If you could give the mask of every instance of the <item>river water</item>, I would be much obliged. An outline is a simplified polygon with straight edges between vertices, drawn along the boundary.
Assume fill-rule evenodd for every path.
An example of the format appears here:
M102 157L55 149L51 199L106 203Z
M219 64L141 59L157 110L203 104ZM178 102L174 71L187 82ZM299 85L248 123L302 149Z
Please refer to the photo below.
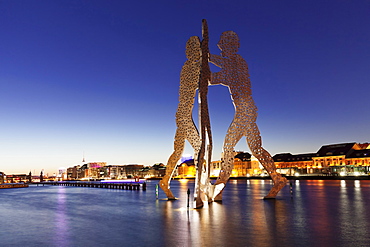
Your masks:
M92 188L52 186L32 186L25 188L0 190L0 246L370 246L370 181L362 180L327 180L302 180L292 181L293 195L288 184L279 194L276 200L262 200L273 184L268 180L231 180L225 189L222 203L211 203L208 208L198 209L187 209L187 188L194 189L194 181L172 181L171 188L179 199L175 201L167 201L163 192L159 191L159 200L156 199L155 186L159 181L148 181L147 191L138 191Z

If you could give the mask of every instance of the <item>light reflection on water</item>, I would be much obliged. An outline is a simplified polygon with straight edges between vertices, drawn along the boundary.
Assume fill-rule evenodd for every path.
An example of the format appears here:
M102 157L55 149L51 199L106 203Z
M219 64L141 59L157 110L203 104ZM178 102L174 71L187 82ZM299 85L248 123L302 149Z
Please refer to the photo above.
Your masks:
M172 181L171 188L179 200L167 201L164 194L160 191L160 200L155 200L155 185L159 181L149 181L147 191L137 191L73 187L33 186L23 189L0 190L0 216L2 224L0 233L1 245L54 246L231 246L366 246L370 241L368 234L370 227L370 214L366 209L370 202L370 181L364 180L312 180L290 181L293 187L293 196L291 196L289 185L282 189L276 200L262 200L272 186L271 180L232 180L225 189L223 203L211 203L208 208L197 210L187 207L187 188L194 189L194 181L193 180ZM192 205L192 196L189 204Z
M57 207L55 213L55 234L54 234L56 238L55 238L54 242L60 243L64 246L68 246L68 242L69 238L68 233L68 217L66 205L66 188L64 187L58 187L57 196Z

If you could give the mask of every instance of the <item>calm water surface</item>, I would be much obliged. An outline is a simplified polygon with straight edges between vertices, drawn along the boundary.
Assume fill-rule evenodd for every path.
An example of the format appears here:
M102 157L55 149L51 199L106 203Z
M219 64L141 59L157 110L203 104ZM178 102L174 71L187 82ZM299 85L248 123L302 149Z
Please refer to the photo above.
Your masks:
M225 190L223 203L211 203L209 207L198 210L187 208L187 188L193 189L194 181L172 181L171 186L174 193L180 199L175 201L167 201L161 190L157 201L154 188L158 181L149 181L147 191L137 191L91 188L44 186L15 189L0 189L0 246L213 246L370 246L370 181L325 181L319 180L293 181L293 198L288 185L280 192L276 200L262 200L272 186L269 180L231 180Z

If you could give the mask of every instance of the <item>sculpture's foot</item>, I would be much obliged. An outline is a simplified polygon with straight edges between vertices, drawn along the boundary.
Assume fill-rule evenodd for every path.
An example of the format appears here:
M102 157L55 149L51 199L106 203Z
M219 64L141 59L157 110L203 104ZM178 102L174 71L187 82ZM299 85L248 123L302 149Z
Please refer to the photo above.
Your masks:
M213 201L222 201L222 194L225 187L225 184L223 183L218 184L214 185L213 194Z
M198 209L203 208L204 204L200 197L198 196L195 200L195 208Z
M264 199L275 199L278 193L287 183L287 179L284 177L282 177L280 176L277 181L274 181L274 186L273 186L268 194L268 195L265 196Z
M170 200L176 200L175 196L173 195L171 190L169 189L168 182L163 181L161 180L159 184L159 185L161 188L165 193L169 201Z

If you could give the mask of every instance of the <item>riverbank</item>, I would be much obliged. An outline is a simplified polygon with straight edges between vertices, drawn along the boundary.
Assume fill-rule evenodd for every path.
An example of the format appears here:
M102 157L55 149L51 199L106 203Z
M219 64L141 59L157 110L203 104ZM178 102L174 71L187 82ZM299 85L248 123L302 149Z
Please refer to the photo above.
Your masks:
M370 180L370 176L368 175L354 176L334 176L314 175L302 175L298 176L283 176L285 177L289 180ZM246 180L253 179L266 180L270 180L272 179L268 176L251 176L247 177L230 177L230 180ZM196 178L172 178L175 180L186 179L193 180ZM161 180L161 178L150 178L146 180ZM217 179L216 177L211 177L210 179L212 180Z
M370 180L370 178L368 175L364 175L362 176L287 176L285 177L289 180Z

